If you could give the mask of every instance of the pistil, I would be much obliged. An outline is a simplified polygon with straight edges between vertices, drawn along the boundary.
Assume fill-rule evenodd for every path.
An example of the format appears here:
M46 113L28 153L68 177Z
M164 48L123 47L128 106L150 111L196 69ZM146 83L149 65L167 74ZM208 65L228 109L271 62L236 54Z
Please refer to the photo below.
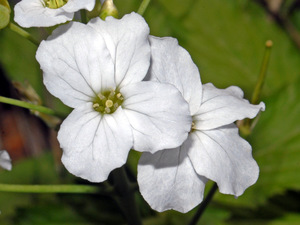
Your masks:
M190 132L192 132L196 130L196 125L194 121L192 123Z

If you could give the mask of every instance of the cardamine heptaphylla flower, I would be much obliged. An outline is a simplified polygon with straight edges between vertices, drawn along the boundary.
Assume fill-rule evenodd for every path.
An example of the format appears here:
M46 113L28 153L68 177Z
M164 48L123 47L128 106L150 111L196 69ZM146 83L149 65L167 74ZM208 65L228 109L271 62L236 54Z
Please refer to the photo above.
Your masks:
M76 22L71 22L56 29L49 38L41 43L37 51L36 57L43 71L44 83L49 92L74 109L62 124L58 133L58 139L63 150L62 161L68 171L75 175L93 182L105 181L112 170L125 164L128 153L131 148L144 152L154 153L159 150L167 148L174 148L182 144L187 137L192 123L188 105L182 96L179 90L170 84L151 81L142 81L146 75L150 64L149 27L142 17L134 12L118 20L112 17L107 17L105 21L98 18L92 19L87 25Z
M237 127L233 122L247 118L253 118L261 111L265 109L264 103L253 105L243 98L243 93L240 88L233 86L226 89L219 89L210 84L201 85L199 71L186 50L179 46L177 40L172 38L160 38L150 37L151 51L151 66L146 79L153 81L171 84L178 88L189 105L193 122L187 140L179 147L172 149L167 149L154 153L143 153L138 163L138 181L141 193L152 208L158 211L172 209L182 212L188 212L202 201L205 185L208 180L212 180L216 182L221 193L239 196L251 185L255 183L258 177L259 171L258 165L252 156L250 144L239 136Z

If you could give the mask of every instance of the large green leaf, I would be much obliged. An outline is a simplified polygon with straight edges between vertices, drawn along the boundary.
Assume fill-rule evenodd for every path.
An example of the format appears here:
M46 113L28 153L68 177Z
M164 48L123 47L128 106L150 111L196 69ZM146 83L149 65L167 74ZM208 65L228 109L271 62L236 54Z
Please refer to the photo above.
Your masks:
M282 192L286 189L296 189L300 190L300 124L300 106L299 102L300 96L300 83L299 81L288 86L273 97L266 100L267 110L261 116L259 123L254 131L254 135L250 140L253 146L254 151L254 155L260 167L260 177L258 181L251 190L253 193L252 199L260 200L272 194Z
M300 220L300 215L295 213L288 214L281 218L273 221L267 224L270 225L298 225Z
M216 0L206 1L187 0L187 1L162 0L152 1L145 15L150 27L152 34L159 36L172 36L179 39L180 44L187 49L198 66L200 71L203 83L212 82L219 87L226 87L232 85L238 85L245 91L247 96L249 97L254 87L260 68L264 51L264 47L266 40L270 39L274 42L268 74L263 93L268 96L288 84L295 81L300 74L299 69L300 56L299 52L286 34L272 21L271 21L260 7L251 1L243 0L234 0L220 1Z

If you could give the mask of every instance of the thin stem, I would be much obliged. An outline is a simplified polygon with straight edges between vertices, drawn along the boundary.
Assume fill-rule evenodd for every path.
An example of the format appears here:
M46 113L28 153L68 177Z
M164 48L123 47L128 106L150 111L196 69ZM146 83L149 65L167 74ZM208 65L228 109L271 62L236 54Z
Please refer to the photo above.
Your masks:
M259 102L264 82L266 78L267 71L271 53L271 49L273 44L271 40L268 40L265 45L265 50L261 68L260 73L255 86L252 97L251 102L253 104L258 104ZM243 136L246 137L251 134L251 132L255 125L258 117L257 116L255 120L247 118L237 124Z
M15 32L21 36L27 39L37 46L39 46L40 42L35 39L32 35L20 27L15 24L14 24L10 22L8 26L11 30Z
M270 59L271 49L273 44L271 40L268 40L265 45L265 51L261 68L259 76L253 93L251 102L252 104L256 104L258 103L262 88L266 77L268 65Z
M55 116L62 118L64 117L64 116L57 112L49 108L43 106L37 105L22 101L5 97L1 96L0 97L0 102L4 103L21 107L36 111L50 115Z
M142 16L147 8L151 0L143 0L137 12L139 14Z
M87 24L87 17L86 10L82 9L81 11L80 9L81 21L82 23Z
M198 223L206 208L212 199L217 189L218 188L216 183L214 183L213 187L212 187L207 196L206 196L204 200L200 205L196 213L189 224L190 225L196 225Z
M84 194L88 194L95 193L93 194L99 193L99 191L98 187L89 185L27 185L7 184L0 184L0 192L7 192L28 193L73 193Z
M125 171L123 167L117 169L112 172L113 179L115 190L118 196L117 201L119 204L127 219L129 225L142 225L142 223L138 208L135 201L134 190L128 179Z

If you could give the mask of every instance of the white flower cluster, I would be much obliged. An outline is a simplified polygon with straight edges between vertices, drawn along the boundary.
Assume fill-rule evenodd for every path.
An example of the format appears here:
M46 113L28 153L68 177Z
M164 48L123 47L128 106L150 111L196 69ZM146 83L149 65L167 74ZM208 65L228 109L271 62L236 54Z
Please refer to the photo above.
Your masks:
M265 109L264 103L253 105L243 98L242 89L233 86L223 90L215 87L211 84L201 84L199 71L186 50L179 46L175 38L157 38L149 35L149 28L142 16L132 13L119 20L109 17L104 21L99 18L92 19L87 25L75 21L58 27L46 41L42 41L36 53L36 57L44 74L44 84L50 92L68 106L75 109L63 122L58 133L58 139L63 150L62 161L68 171L75 175L93 182L105 181L111 171L125 164L130 149L143 152L138 165L138 181L141 193L152 208L158 211L173 209L186 213L201 202L206 182L213 179L218 185L220 192L237 196L241 195L245 189L256 182L259 172L258 166L251 154L251 145L239 136L235 121L255 117L260 111ZM23 0L15 9L17 23L27 26L40 26L45 17L50 24L49 15L56 15L51 23L62 22L73 18L74 9L85 8L89 9L94 5L94 0L83 2L78 0L58 1L64 3L60 8L51 9L44 6L52 1L30 0ZM20 10L31 12L41 9L41 3L43 7L42 12L31 16L21 16ZM33 9L29 9L29 4L37 6Z

